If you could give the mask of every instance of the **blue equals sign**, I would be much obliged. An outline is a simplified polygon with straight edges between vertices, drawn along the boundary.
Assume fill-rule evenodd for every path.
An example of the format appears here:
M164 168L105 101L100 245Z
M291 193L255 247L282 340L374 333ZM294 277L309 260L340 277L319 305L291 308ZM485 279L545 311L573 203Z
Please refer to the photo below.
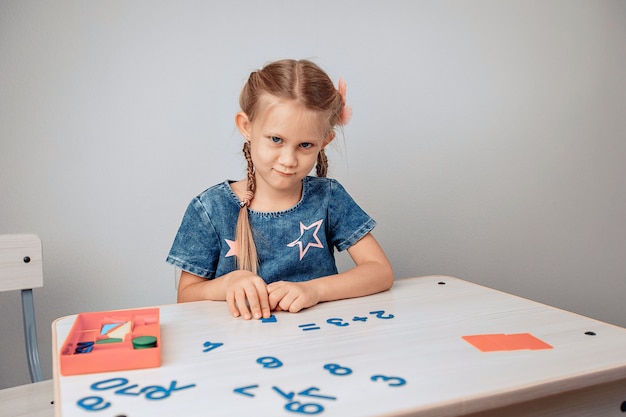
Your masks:
M297 327L301 328L304 331L317 330L321 329L315 323L311 323L309 324L302 324Z

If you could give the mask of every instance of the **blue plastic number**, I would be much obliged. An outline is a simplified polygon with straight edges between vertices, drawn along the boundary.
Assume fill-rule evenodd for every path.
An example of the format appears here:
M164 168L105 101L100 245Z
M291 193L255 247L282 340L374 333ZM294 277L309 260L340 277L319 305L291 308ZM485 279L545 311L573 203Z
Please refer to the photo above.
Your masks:
M275 386L272 386L273 390L283 397L288 400L292 400L295 394L293 391L288 393L287 393L283 391L279 388Z
M377 380L381 380L387 382L389 386L394 387L398 386L402 386L406 384L406 380L402 378L392 376L390 377L382 375L375 375L371 377L372 381L376 382Z
M203 343L203 348L204 346L203 352L205 352L205 353L217 348L223 345L223 343L215 343L208 341Z
M282 366L283 364L281 361L274 357L267 356L265 357L261 357L256 360L256 362L260 364L265 368L277 368Z
M128 384L129 380L125 378L113 378L111 379L105 380L94 383L90 386L91 389L98 391L116 388L123 386ZM108 383L114 383L108 387L107 385Z
M349 326L349 323L344 322L343 319L339 318L331 318L327 320L327 323L335 325L339 327L342 327Z
M153 400L158 400L166 398L170 396L170 391L164 387L160 386L149 386L144 388L140 391L145 394L146 399Z
M103 410L111 406L111 403L98 396L92 396L86 397L78 400L77 405L82 408L88 411L98 411Z
M286 404L285 409L291 412L303 414L310 414L308 415L318 414L325 410L322 405L315 403L301 403L297 401L293 401Z
M195 384L188 385L179 387L176 386L177 382L175 380L170 383L169 389L161 386L149 386L142 389L141 393L145 393L146 399L153 400L159 400L164 399L170 396L172 392L189 388L195 387Z
M352 372L351 368L343 367L337 364L325 364L323 368L329 371L331 374L339 376L343 376L348 375L352 373Z
M395 316L393 314L389 314L385 316L385 312L384 310L380 310L378 311L371 311L370 314L376 315L377 318L382 319L393 319Z
M137 396L141 395L141 392L130 392L129 390L134 389L132 388L136 388L139 386L137 384L133 384L119 389L113 392L116 394L123 395Z
M80 354L89 353L93 350L94 344L94 342L89 341L91 342L78 342L75 351L76 354Z
M323 399L334 400L336 400L336 397L322 395L318 394L314 394L313 392L318 392L320 389L316 387L311 387L298 393L298 395L312 397Z
M316 387L311 387L307 389L297 393L297 395L304 396L312 397L322 399L332 400L336 400L336 397L321 395L313 392L319 392L320 389ZM290 401L293 399L296 394L292 391L287 393L283 391L279 388L273 385L273 390L286 399Z

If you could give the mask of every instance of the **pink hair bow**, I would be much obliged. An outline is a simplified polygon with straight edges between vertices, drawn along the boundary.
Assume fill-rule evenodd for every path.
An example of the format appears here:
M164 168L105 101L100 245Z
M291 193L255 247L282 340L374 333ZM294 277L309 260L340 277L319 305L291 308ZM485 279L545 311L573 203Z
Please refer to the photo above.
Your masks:
M350 120L352 116L352 108L345 103L347 103L346 98L346 84L344 80L340 78L338 84L338 90L342 98L343 104L343 108L342 108L339 121L341 125L346 125Z

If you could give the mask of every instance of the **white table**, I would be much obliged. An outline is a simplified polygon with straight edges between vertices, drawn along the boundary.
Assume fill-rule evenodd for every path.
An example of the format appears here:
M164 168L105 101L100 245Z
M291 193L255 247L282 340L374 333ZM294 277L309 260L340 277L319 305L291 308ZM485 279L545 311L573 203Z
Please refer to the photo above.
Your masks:
M53 380L45 380L39 382L27 384L0 390L0 417L51 417L54 415L53 396Z
M297 314L275 312L276 322L250 321L232 318L223 302L200 302L160 306L162 363L159 368L68 376L61 376L55 360L55 403L57 416L237 416L295 416L310 415L333 416L535 416L626 416L626 329L621 328L450 277L432 276L397 280L391 291L362 298L320 304ZM514 350L480 351L461 336L526 333L552 347L535 350ZM76 316L69 316L53 322L53 345L55 358ZM89 407L103 409L90 412Z

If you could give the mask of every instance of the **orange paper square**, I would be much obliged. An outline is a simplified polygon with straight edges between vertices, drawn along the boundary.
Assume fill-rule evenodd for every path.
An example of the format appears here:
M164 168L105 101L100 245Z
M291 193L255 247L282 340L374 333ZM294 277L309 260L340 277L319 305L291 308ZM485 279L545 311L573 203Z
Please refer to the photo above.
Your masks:
M520 334L488 334L480 335L462 336L463 339L478 349L483 352L505 351L522 350L531 350L552 349L552 346L535 337L529 333L524 333Z

